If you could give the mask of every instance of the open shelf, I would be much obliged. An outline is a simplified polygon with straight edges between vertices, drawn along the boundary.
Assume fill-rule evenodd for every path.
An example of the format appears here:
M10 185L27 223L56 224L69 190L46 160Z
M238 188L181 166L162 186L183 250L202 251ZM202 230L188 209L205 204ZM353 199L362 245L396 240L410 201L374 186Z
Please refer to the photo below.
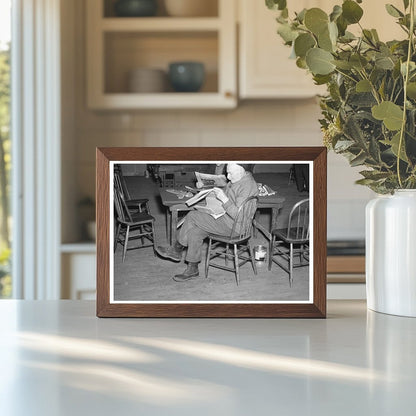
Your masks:
M193 19L196 17L219 17L219 0L203 0L203 4L198 6L199 5L194 5L194 12L198 11L198 14L195 13L195 17L184 17L184 19ZM115 5L117 0L100 0L103 6L102 13L102 17L106 19L117 17L115 11ZM174 19L174 16L169 15L169 5L165 5L166 1L173 1L171 0L156 0L157 4L157 11L155 16L150 18L155 18L164 17L170 19ZM134 17L118 17L121 19L127 20L134 19ZM202 0L191 0L194 2ZM146 18L145 16L140 19ZM185 14L189 14L189 11ZM178 10L176 7L176 11Z
M86 3L87 11L87 97L88 107L92 109L141 109L184 108L195 109L210 108L214 109L227 108L235 108L237 104L236 29L235 3L228 0L215 0L218 11L217 16L205 17L169 17L163 14L153 17L114 17L112 1L90 0ZM205 80L199 92L185 93L175 92L168 81L164 87L152 89L134 89L129 87L129 78L131 71L144 69L155 69L164 71L166 80L170 62L194 61L203 63L205 70Z
M186 32L139 33L135 32L113 32L105 34L104 46L105 60L105 85L104 90L105 94L115 94L132 93L128 87L128 80L130 71L140 68L163 69L167 80L169 64L178 61L194 61L203 62L205 69L205 81L199 93L218 93L218 38L215 32L190 33ZM164 93L175 93L168 82L166 82ZM180 99L183 94L181 94L174 99Z
M109 32L110 31L137 31L141 32L154 31L162 32L171 31L196 31L218 30L220 27L220 20L217 18L182 18L163 17L159 18L110 18L102 20L101 25L102 30Z

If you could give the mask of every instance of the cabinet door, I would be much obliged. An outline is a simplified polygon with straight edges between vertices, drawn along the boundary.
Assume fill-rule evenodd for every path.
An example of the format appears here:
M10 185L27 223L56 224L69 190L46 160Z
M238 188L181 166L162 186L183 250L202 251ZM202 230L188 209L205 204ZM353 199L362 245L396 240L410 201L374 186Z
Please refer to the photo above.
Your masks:
M238 0L240 27L239 69L239 89L241 98L303 98L325 93L325 88L314 85L310 74L296 66L295 61L289 58L292 50L284 44L277 32L277 24L275 18L278 13L267 8L264 1L252 0ZM381 39L385 41L395 38L403 38L403 33L392 17L386 12L384 3L377 0L366 0L360 5L364 10L364 15L361 22L364 27L377 29ZM299 11L304 8L319 7L329 13L335 4L342 4L342 0L299 0L289 4L289 11ZM404 8L402 0L392 0L388 2L395 5L400 9ZM359 25L351 25L348 30L358 34L360 30Z
M310 74L296 66L295 60L289 58L292 50L283 44L282 40L277 33L276 11L272 11L267 8L264 1L239 0L240 30L239 69L239 86L241 98L301 98L310 97L322 92L322 88L314 85ZM296 5L296 10L313 7L321 7L330 11L331 7L324 7L329 0L322 1L316 0L297 0Z

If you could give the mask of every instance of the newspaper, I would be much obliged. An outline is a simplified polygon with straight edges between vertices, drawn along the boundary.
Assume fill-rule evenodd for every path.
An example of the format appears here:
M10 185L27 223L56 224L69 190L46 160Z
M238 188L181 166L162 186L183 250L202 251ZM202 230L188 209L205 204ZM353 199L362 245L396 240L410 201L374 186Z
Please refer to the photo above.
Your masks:
M212 189L207 189L199 192L195 195L186 201L186 204L189 206L193 205L199 201L207 197L208 194L212 192Z
M207 205L195 205L195 209L207 213L216 219L219 218L225 214L226 212L222 204L217 198L208 196L205 198L206 204Z
M203 190L185 202L189 206L193 205L202 200L205 199L205 205L195 205L195 209L207 213L216 219L224 215L226 212L221 202L214 196L209 196L212 192L212 189Z
M225 175L219 175L207 174L198 172L194 172L198 183L202 183L204 187L205 186L219 187L223 187L227 184L227 180Z

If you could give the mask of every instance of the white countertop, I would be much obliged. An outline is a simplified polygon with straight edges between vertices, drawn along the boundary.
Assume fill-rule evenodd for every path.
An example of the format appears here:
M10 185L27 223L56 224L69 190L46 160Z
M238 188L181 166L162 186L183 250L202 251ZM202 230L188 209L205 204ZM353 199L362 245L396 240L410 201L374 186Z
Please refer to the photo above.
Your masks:
M0 301L0 415L8 416L123 415L283 415L416 415L416 319L391 316L367 311L363 301L329 301L327 320L231 319L99 319L95 317L95 302L81 301Z

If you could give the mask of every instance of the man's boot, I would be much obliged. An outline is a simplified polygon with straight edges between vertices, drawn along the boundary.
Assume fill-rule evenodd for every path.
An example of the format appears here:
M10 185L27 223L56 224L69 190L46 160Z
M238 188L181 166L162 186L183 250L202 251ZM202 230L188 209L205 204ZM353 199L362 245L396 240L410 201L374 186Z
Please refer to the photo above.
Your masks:
M195 263L189 262L186 269L185 270L182 274L178 274L173 277L173 281L174 280L178 282L183 282L191 279L195 277L199 276L198 263Z
M182 258L182 254L184 247L178 242L174 242L176 243L172 246L167 246L165 247L161 246L157 246L155 250L161 256L165 258L167 258L177 262L180 262Z

